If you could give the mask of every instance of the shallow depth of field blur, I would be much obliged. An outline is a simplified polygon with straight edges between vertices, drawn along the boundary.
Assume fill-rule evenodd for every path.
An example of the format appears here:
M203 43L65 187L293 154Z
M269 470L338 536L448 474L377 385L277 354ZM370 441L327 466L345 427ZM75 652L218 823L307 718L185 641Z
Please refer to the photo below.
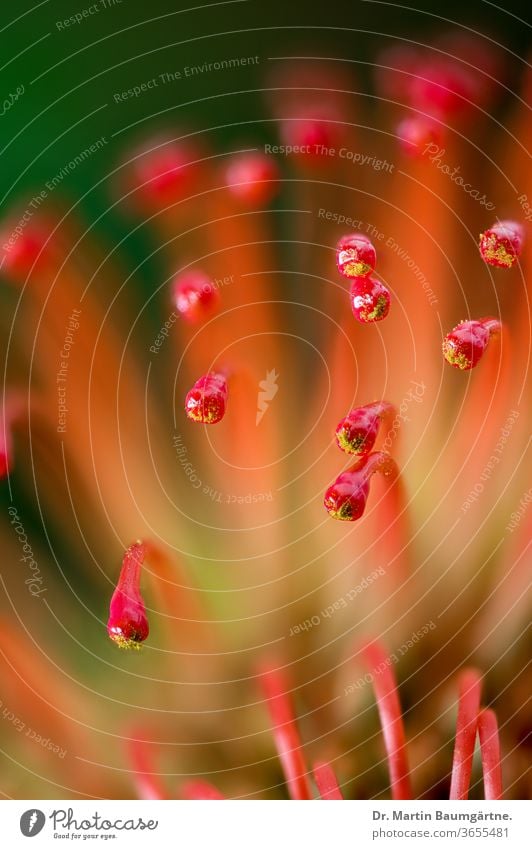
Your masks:
M332 765L344 798L390 798L390 778L376 700L364 648L376 640L398 685L412 793L417 798L449 798L460 685L473 667L482 678L481 706L494 710L499 726L504 798L530 798L529 586L532 497L530 474L530 284L532 216L530 29L519 6L503 11L483 2L447 4L444 21L433 4L418 12L379 2L311 4L234 0L189 10L167 0L25 3L1 12L4 40L1 99L0 334L2 373L0 516L0 792L4 798L173 798L209 796L275 799L298 795L277 752L282 715L307 794L319 796L311 771L318 762ZM385 476L373 476L365 514L355 522L336 521L324 510L324 491L354 461L334 442L335 427L351 409L380 400L396 408L375 446L390 452L400 475L393 496ZM357 323L334 258L337 241L352 230L367 234L377 249L377 275L391 292L390 314L375 324ZM140 651L121 650L106 634L109 607L125 550L138 539L148 543L140 582L151 632ZM490 316L504 325L474 370L455 370L442 357L442 338L461 321ZM228 374L227 412L218 425L197 424L185 416L185 398L195 381L217 368ZM498 269L481 261L477 238L497 220L513 219L525 227L524 251L512 269ZM176 276L193 269L213 280L219 308L203 322L186 323L171 297ZM230 167L244 151L257 151L273 170L248 197L231 188ZM416 156L398 139L398 126L414 118L426 132ZM476 744L468 797L484 799L482 757ZM309 128L319 152L284 155ZM472 87L448 92L449 66ZM162 165L180 179L155 180ZM271 698L270 676L283 695Z

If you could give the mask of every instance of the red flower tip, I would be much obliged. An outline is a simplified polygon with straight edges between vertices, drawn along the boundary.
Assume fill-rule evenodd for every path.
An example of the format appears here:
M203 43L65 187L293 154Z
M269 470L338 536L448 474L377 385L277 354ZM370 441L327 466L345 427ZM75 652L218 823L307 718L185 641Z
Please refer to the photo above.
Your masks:
M371 676L381 723L388 762L392 795L395 800L413 799L406 749L406 740L401 707L395 677L390 659L383 645L377 640L366 645L362 650L362 657L368 668Z
M485 318L478 320L468 320L458 324L443 340L443 354L446 361L454 367L463 370L470 370L477 365L485 350L491 337L501 332L501 324L497 319Z
M474 104L480 102L481 92L478 80L465 66L451 58L442 57L435 59L431 57L428 61L420 63L410 86L410 102L418 111L440 115L445 118L451 118L470 110Z
M282 119L280 129L283 144L300 160L313 167L320 166L331 162L329 151L333 149L337 149L342 137L342 110L338 108L336 104L326 104L321 101L317 100L302 110L292 109L289 119Z
M225 415L227 399L227 385L226 378L220 373L209 373L198 380L187 394L185 402L185 408L188 418L197 423L212 424L218 423Z
M0 481L7 477L11 470L12 464L12 447L11 424L9 420L5 417L3 422L0 422Z
M10 469L9 455L5 447L0 446L0 480L2 480L8 476Z
M378 91L385 97L393 100L408 99L412 78L419 64L419 49L400 43L395 43L382 49L378 55L374 67L375 80Z
M141 542L137 542L128 548L124 555L123 562L117 586L111 598L109 619L107 626L108 635L120 648L139 649L142 642L148 637L149 627L144 602L140 593L140 574L145 555L145 547Z
M342 276L348 278L363 277L369 274L375 270L376 262L376 251L371 241L364 234L358 233L354 233L343 236L339 241L336 250L336 262L338 270Z
M436 122L419 116L416 116L411 118L407 118L400 122L397 128L396 133L402 150L408 155L415 158L423 156L427 148L432 144L441 145L443 137L442 129Z
M288 683L281 669L266 664L259 672L259 681L266 700L274 735L275 742L291 798L295 800L310 800L312 796L305 761L303 756L301 740L293 712L292 704L288 691Z
M154 138L150 145L146 145L131 158L131 179L137 202L148 204L156 209L186 198L192 190L195 167L192 163L198 156L187 144L173 140L169 141Z
M352 410L339 423L335 432L336 440L339 447L343 452L362 456L368 454L373 448L381 422L384 416L392 412L393 406L384 402L376 402Z
M225 173L225 181L232 194L239 200L249 204L255 204L260 206L268 204L278 191L279 174L276 162L272 157L260 152L248 152L235 155L227 166Z
M365 509L369 492L369 479L376 471L386 475L392 474L398 470L394 461L386 452L374 452L364 457L351 469L339 475L335 481L327 490L324 497L324 504L325 508L332 518L342 521L355 521L361 517Z
M500 746L498 727L495 713L491 710L481 710L478 720L478 727L480 743L484 786L485 800L499 800L503 797Z
M314 764L313 771L315 782L322 800L343 800L343 796L340 790L336 776L332 768L328 763L322 762L318 762Z
M522 251L524 239L524 231L522 225L518 222L506 220L496 223L480 235L479 247L482 258L486 263L499 268L511 268L516 262Z
M331 145L333 136L325 120L318 118L302 118L298 120L291 120L285 123L283 127L283 138L286 143L296 148L304 148L303 152L311 156L319 155L318 149L323 146L329 148Z
M220 299L219 294L211 278L206 274L198 270L191 270L176 276L173 286L173 297L176 308L180 315L190 323L197 323L203 321L215 312L219 305Z
M356 319L362 323L372 323L385 319L389 312L391 296L387 288L376 278L372 276L365 277L357 277L353 279L350 290L350 295L352 310Z
M364 512L369 492L369 479L363 472L355 470L342 473L326 491L324 498L324 506L332 518L343 521L354 521L360 518Z
M3 249L0 254L0 265L1 271L14 281L21 282L27 278L38 259L49 259L51 254L51 241L50 231L46 226L46 222L31 221L21 230L21 224L13 219L1 230L0 239Z
M191 780L183 784L181 791L181 797L185 800L223 800L225 798L215 786L204 780Z
M482 36L461 30L452 29L442 35L437 41L437 47L453 57L455 64L465 70L471 79L471 97L475 104L486 107L493 101L500 90L498 82L504 78L506 70L504 53L501 48Z
M400 44L385 48L380 54L376 64L377 86L384 96L393 100L406 100L419 111L428 114L437 114L446 120L466 114L471 114L475 106L487 106L497 91L497 80L503 72L501 51L486 43L484 38L453 30L437 38L435 51L431 45L423 50Z
M467 800L469 787L477 728L480 703L482 681L480 673L474 669L466 669L461 675L459 681L459 699L450 793L450 800Z

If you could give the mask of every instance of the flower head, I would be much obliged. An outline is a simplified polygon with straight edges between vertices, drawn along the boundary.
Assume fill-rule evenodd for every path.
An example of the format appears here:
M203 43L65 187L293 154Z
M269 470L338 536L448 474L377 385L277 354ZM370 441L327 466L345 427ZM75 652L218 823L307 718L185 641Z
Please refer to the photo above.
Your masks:
M394 411L393 406L383 402L375 402L352 410L340 421L336 428L335 435L338 447L343 451L350 454L365 455L371 451L375 443L383 418L390 418Z
M220 300L218 292L209 276L198 270L191 270L178 275L174 281L173 295L176 308L179 314L190 323L198 323L210 317L218 308Z
M349 279L355 277L364 277L371 273L375 270L376 260L376 252L374 247L369 238L363 234L355 233L343 237L339 240L336 251L336 260L338 271L345 277Z
M142 643L149 635L149 626L144 602L140 592L140 574L145 555L145 549L141 542L136 542L125 553L118 583L110 602L110 609L107 627L108 635L120 648L129 649L139 649Z
M214 373L210 373L197 380L192 388L187 394L185 402L185 408L188 418L196 423L213 424L218 423L225 415L228 391L225 375Z
M369 491L369 482L371 477L375 472L379 472L386 476L391 475L396 469L394 462L386 452L375 452L361 458L357 464L348 471L341 473L327 490L324 497L324 505L327 511L333 518L344 521L355 521L361 517L365 509Z
M255 152L247 152L240 154L236 154L226 167L225 178L228 188L237 199L249 204L267 205L278 191L279 172L275 159L267 154Z
M515 221L502 221L495 224L480 235L479 245L481 256L487 264L502 268L511 268L516 262L522 252L524 237L524 231L522 225Z
M448 363L461 370L470 370L477 365L485 351L489 341L492 336L499 333L501 328L500 322L495 319L482 319L465 321L456 326L445 338L443 344L443 350L444 356Z
M383 320L389 313L391 297L388 289L374 275L364 277L357 277L352 280L350 292L352 311L356 319L363 324L373 323Z
M4 510L0 676L10 703L4 707L54 749L18 733L14 721L1 723L11 767L0 776L1 791L8 797L187 799L515 798L527 793L527 556L532 528L527 460L529 443L530 240L517 244L518 227L495 232L515 268L498 274L480 260L475 235L486 226L485 210L515 218L524 231L532 189L524 140L531 135L530 114L506 86L503 65L490 39L453 36L422 46L403 43L376 60L377 94L352 77L353 62L280 58L259 91L224 92L224 120L190 132L175 125L167 135L124 140L122 159L107 164L106 147L91 159L100 191L108 180L110 229L83 218L81 199L67 214L47 196L42 216L27 197L21 211L4 217L1 324L5 358L0 457ZM270 109L260 126L243 120L242 105L248 97ZM113 226L131 228L131 245L145 260L124 277L131 257ZM111 600L107 633L103 616L123 548L128 547ZM447 147L435 157L422 155L428 141ZM171 114L193 116L187 104L171 102ZM499 91L505 95L504 110L493 111ZM116 652L147 641L144 652ZM210 113L211 91L197 105ZM161 84L157 96L177 90Z

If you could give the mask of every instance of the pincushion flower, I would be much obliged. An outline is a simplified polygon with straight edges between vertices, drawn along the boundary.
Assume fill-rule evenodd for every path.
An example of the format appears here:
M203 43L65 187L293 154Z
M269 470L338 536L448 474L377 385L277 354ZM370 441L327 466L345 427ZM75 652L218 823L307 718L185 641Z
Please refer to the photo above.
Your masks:
M271 145L286 152L242 159L211 135L173 129L127 150L109 183L114 215L143 230L158 263L129 269L123 244L108 245L71 211L50 205L20 228L20 212L3 216L5 381L1 464L6 492L18 516L3 522L5 608L1 618L2 742L10 764L0 781L5 796L44 798L478 798L526 795L527 718L525 665L527 562L532 510L508 531L510 517L525 493L529 443L530 239L523 239L510 269L483 263L477 235L493 227L494 214L424 155L420 139L433 144L432 121L446 141L445 160L486 193L502 220L523 220L515 192L532 197L523 141L531 137L530 115L518 98L507 98L505 122L497 124L493 105L504 90L504 68L485 44L450 41L379 60L378 105L371 125L354 78L322 60L282 62L266 85ZM392 308L358 322L349 305L351 281L337 272L337 245L350 229L370 239L353 281L391 294ZM482 337L482 352L453 370L441 356L444 336L489 315L503 330L494 340ZM351 521L335 522L322 503L332 479L351 486L350 516L329 494L327 510ZM46 592L34 598L23 583L28 546ZM416 118L429 123L401 135L417 142L416 157L402 149L393 127ZM140 652L119 652L104 631L111 598L111 634L144 646ZM354 152L370 152L394 169L355 165ZM132 587L117 579L123 554L135 573ZM212 290L197 290L199 280L212 281ZM480 145L489 132L491 156ZM13 734L17 724L35 735ZM12 398L26 399L14 414ZM151 277L147 294L138 280ZM476 48L474 68L465 58Z
M123 562L118 585L111 599L109 618L107 628L109 637L122 648L139 648L141 643L149 636L149 624L146 616L145 605L140 592L140 572L145 555L144 546L140 543L135 543L126 551Z

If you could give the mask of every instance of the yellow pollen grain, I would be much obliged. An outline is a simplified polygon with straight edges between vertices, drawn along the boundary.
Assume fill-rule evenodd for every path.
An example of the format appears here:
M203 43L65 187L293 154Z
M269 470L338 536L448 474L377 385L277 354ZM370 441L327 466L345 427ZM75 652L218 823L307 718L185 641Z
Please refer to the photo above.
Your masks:
M454 351L452 347L448 346L449 347L444 347L444 351L443 351L445 359L452 365L457 367L462 370L469 369L471 365L471 361L468 359L464 353L458 353Z
M140 651L142 647L141 643L137 641L125 638L121 635L112 635L111 638L121 650L131 650Z
M385 311L386 307L386 298L382 295L378 297L378 298L374 308L371 312L367 314L367 320L374 320L382 316Z
M348 438L345 431L341 431L338 435L338 441L341 448L345 451L349 453L358 453L365 439L358 437L351 441Z
M350 277L357 277L366 275L370 268L366 263L356 261L352 261L344 265L344 272Z
M489 260L493 260L502 264L509 268L512 267L515 262L516 258L514 254L507 251L503 244L499 244L496 248L497 243L497 239L493 237L486 241L483 251L485 258Z

